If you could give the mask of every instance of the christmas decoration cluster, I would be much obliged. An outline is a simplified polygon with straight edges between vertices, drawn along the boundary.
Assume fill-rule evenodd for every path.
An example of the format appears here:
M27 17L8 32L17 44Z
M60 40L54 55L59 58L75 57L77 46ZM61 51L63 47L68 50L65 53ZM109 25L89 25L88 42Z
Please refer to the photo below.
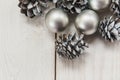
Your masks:
M75 27L78 33L77 34L79 35L73 34L61 34L56 40L56 52L61 56L68 59L73 59L80 56L88 46L84 39L84 36L93 34L97 31L100 33L101 37L107 41L112 42L120 40L120 0L19 0L19 5L21 13L26 15L27 17L32 18L39 16L45 13L43 12L50 7L49 3L51 3L56 6L46 14L45 21L46 25L50 31L56 33L64 31L68 25L70 16L67 15L76 15L75 22L74 21ZM104 13L105 11L105 9L109 9L109 10L111 14L104 16L103 20L98 13L98 12L102 10Z

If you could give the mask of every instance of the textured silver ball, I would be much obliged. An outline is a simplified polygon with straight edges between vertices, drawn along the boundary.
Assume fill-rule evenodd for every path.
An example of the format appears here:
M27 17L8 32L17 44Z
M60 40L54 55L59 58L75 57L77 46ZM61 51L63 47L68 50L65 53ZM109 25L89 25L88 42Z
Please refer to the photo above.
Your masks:
M80 33L84 33L86 35L90 35L96 32L98 26L99 18L97 14L95 14L97 13L91 10L86 10L82 12L76 17L75 24L75 25L77 29Z
M109 3L110 5L111 0L89 0L89 3L92 9L96 10L100 10L105 8L108 7Z
M46 21L46 26L47 26L49 30L55 33L63 31L67 26L69 22L69 20L68 16L65 12L60 9L56 8L55 8L51 10L46 14L45 23Z

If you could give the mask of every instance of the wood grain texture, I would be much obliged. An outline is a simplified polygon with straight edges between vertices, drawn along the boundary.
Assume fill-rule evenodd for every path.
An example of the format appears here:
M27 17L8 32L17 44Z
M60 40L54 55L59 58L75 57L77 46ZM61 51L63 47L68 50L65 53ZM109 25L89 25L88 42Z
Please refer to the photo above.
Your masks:
M88 36L86 39L86 40L89 44L89 48L78 58L71 61L72 60L69 60L63 59L58 56L57 59L57 80L120 80L120 75L119 77L120 73L120 43L118 42L113 43L109 43L100 38L97 34L96 32L96 34L92 36ZM75 30L71 29L70 31L74 31ZM74 26L71 27L73 28Z
M96 35L88 37L87 42L90 44L88 49L84 52L86 53L82 55L78 58L72 61L61 58L58 55L55 61L55 57L54 34L51 34L47 29L44 24L44 14L42 17L33 19L33 20L27 18L21 14L19 12L19 8L17 7L18 1L16 0L8 1L4 0L0 0L0 52L0 80L120 80L120 44L119 42L113 43L109 43L104 41ZM69 31L65 33L70 33ZM56 64L55 66L55 62L56 60ZM73 28L72 31L74 31ZM56 71L55 69L56 66Z
M40 18L36 18L32 20L27 18L18 11L21 10L17 7L18 1L19 0L13 0L9 1L5 0L0 0L0 41L0 80L53 80L54 78L54 34L50 34L46 27L45 26L43 20L44 22L44 15Z

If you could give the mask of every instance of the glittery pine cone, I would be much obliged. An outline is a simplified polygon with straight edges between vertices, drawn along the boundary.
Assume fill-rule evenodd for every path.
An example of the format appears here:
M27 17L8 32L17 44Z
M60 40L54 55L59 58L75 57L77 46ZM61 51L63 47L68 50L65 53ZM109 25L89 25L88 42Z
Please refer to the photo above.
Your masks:
M112 0L112 2L111 7L110 7L112 12L118 17L120 17L120 0Z
M61 8L68 13L70 13L74 14L75 13L79 13L83 10L88 9L88 1L86 0L57 0L56 2L56 6L57 8Z
M49 0L19 0L19 5L18 5L21 9L21 13L25 14L26 16L32 18L36 16L41 15L43 12L47 7L47 1Z
M60 35L58 39L56 41L56 52L61 56L65 58L72 59L77 58L75 57L79 57L79 55L83 53L83 50L87 47L88 47L87 43L85 43L82 36L80 36L78 37L75 33L74 35L70 34L69 35L63 34L64 35Z
M99 31L101 35L104 39L109 41L112 42L118 40L120 40L120 25L119 18L113 18L113 16L109 16L111 17L105 17L104 20L101 21L99 27Z

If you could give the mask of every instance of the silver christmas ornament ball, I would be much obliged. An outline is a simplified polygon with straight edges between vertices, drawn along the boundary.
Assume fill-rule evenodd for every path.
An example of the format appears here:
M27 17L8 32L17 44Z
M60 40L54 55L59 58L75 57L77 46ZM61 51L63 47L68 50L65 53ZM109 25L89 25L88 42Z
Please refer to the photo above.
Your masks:
M45 23L46 21L46 26L47 26L49 30L55 33L63 31L67 26L69 22L69 20L68 16L63 10L56 8L55 8L51 10L46 14Z
M96 32L98 26L99 18L96 12L95 12L91 10L85 10L82 12L76 17L75 24L76 27L79 32L82 33L86 35L90 35Z
M89 3L92 9L96 10L100 10L105 8L108 7L109 3L110 5L111 0L89 0Z

